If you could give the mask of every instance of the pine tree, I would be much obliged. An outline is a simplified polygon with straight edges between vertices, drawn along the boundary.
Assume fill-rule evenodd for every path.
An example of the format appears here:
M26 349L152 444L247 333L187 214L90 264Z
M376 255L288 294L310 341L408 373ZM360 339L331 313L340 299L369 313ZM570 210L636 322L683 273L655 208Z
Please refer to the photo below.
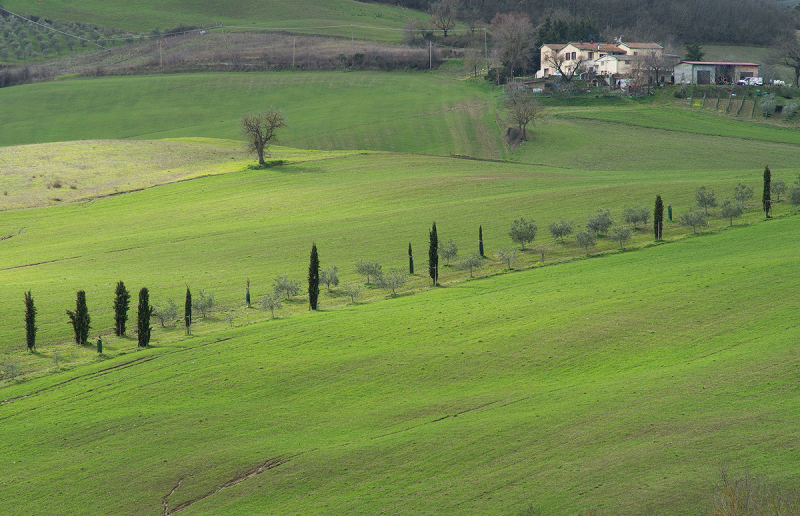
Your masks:
M126 323L128 318L128 314L130 298L130 294L125 287L123 281L119 281L116 287L114 304L113 306L115 314L115 336L123 336L126 332Z
M192 299L190 290L188 286L187 287L185 298L185 311L184 315L185 327L185 333L189 334L190 332L192 312Z
M430 239L429 252L429 273L434 285L438 285L438 236L435 221L429 234Z
M75 312L68 310L66 312L70 319L73 327L75 342L80 345L85 345L88 340L88 335L90 328L90 318L86 302L85 291L81 290L77 292L76 301L76 308Z
M660 195L657 195L655 203L654 214L654 228L655 240L657 241L662 239L663 225L663 203Z
M31 290L24 294L25 302L25 315L26 337L27 347L29 351L35 351L36 348L35 343L35 338L37 329L35 323L35 321L37 310L32 299Z
M409 242L408 250L409 264L409 274L414 274L414 266L412 250L411 243Z
M319 268L320 267L317 249L315 243L313 243L311 252L308 279L309 310L317 310L319 291L319 281L320 277Z
M482 226L483 225L479 226L479 253L481 257L484 257L484 249L482 233Z
M138 338L138 347L148 347L151 333L150 318L153 313L153 308L149 303L149 290L144 286L139 293L139 298L137 322Z
M771 209L771 172L768 166L766 166L763 175L764 182L762 200L763 207L766 217L769 218Z

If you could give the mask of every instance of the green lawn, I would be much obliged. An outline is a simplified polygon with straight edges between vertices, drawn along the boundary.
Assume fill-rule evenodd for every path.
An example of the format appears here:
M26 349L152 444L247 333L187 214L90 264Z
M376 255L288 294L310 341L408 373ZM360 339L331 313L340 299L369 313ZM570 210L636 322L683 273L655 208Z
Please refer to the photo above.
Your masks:
M3 513L51 514L54 506L64 513L159 514L187 503L186 514L420 514L514 514L531 503L545 514L571 514L596 508L612 514L697 514L709 508L712 483L719 468L760 471L787 488L796 482L797 454L797 326L790 323L797 311L796 244L800 231L795 219L783 219L640 251L465 283L412 296L241 327L206 336L193 337L4 389L0 416L7 431L0 446Z

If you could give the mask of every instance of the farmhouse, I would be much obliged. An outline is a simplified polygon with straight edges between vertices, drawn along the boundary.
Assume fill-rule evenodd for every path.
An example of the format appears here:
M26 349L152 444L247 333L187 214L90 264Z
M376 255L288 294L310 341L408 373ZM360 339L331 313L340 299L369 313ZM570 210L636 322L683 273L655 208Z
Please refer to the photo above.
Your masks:
M759 69L759 65L754 63L730 62L709 62L687 61L682 62L675 66L674 71L675 82L679 84L732 84L743 78L758 76Z
M548 44L542 46L540 51L541 67L535 77L540 78L545 78L566 73L570 74L580 68L579 73L608 77L631 77L638 71L644 68L646 61L651 60L660 61L664 59L663 47L655 43L626 43L610 44L575 42L571 42L564 45Z

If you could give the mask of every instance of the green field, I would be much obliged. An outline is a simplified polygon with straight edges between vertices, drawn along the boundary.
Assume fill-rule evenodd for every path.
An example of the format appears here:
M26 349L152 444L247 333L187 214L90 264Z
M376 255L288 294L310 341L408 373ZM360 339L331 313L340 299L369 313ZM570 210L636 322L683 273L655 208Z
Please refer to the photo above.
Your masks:
M768 221L760 210L762 171L768 163L774 177L792 184L800 171L800 138L796 130L643 101L584 98L547 101L543 120L528 128L532 139L514 150L503 145L504 114L492 87L426 73L277 73L192 74L72 79L0 89L0 364L6 377L0 379L0 514L516 514L531 505L543 514L707 514L719 468L764 474L781 489L797 492L798 342L797 209L783 198ZM695 205L695 190L704 184L724 201L742 181L756 193L733 228L712 208L709 226L696 235L676 222L666 222L664 244L653 245L651 224L636 231L624 250L606 236L587 254L570 235L563 244L550 237L546 226L564 216L581 228L598 208L607 207L617 222L627 206L651 206L657 193L678 217ZM138 351L134 334L137 290L148 286L153 304L182 303L186 287L215 296L217 307L186 336L178 324L154 325L152 347ZM309 313L305 295L286 301L273 320L259 305L279 274L305 282L311 243L319 248L322 269L337 264L342 285L320 296L321 311ZM271 106L282 108L290 124L271 151L279 166L256 170L238 135L241 114ZM475 278L456 264L441 267L441 288L431 288L427 275L428 231L436 220L440 242L455 241L462 257L477 250L478 227L482 227L487 256ZM406 271L410 242L417 267L397 296L369 284L355 303L342 292L343 285L364 282L354 268L359 258ZM536 221L547 259L527 249L509 270L497 251L511 244L508 226L521 216ZM79 288L86 291L92 321L91 342L102 334L106 354L73 344L67 317ZM122 279L133 294L128 337L113 337L113 290ZM38 351L24 352L23 293L31 289L38 311ZM97 12L110 19L147 12L149 2ZM346 18L358 9L396 11L369 4L327 3ZM302 17L304 3L283 4L281 18ZM42 6L71 16L72 3ZM244 307L245 283L250 280L254 307ZM172 16L201 11L186 2ZM12 1L9 10L35 7Z
M800 235L795 219L785 219L651 249L467 283L384 302L262 323L192 338L3 389L2 419L7 431L1 445L3 494L0 510L28 514L51 514L53 506L70 513L154 514L192 502L185 514L374 514L514 514L531 503L547 514L567 514L598 508L612 514L696 514L709 508L711 486L719 467L756 469L789 488L800 466L796 452L798 326L790 323L797 311L796 242Z
M294 147L329 150L349 149L444 154L459 154L501 157L502 147L493 116L493 101L487 86L417 74L341 73L192 74L150 77L121 77L41 83L19 88L0 88L0 102L4 107L0 120L0 146L91 139L159 139L175 137L203 137L239 139L239 121L242 114L273 106L284 110L289 126L281 138L284 144Z
M7 0L2 4L6 9L19 14L32 14L62 21L78 21L147 34L153 28L163 29L181 24L188 25L214 26L223 23L227 26L253 27L279 29L307 29L316 33L351 36L351 25L385 28L381 30L368 30L355 27L356 34L370 39L389 40L395 41L400 39L400 32L392 29L401 29L406 20L413 17L423 19L428 16L416 12L378 4L365 3L354 0L328 0L324 2L309 0L297 0L290 2L278 0L266 0L246 5L231 0L219 1L208 0L159 2L154 0L146 0L138 2L112 2L97 0L77 2L69 0L53 0L45 3L34 0ZM344 25L348 27L322 29L318 27L334 27Z

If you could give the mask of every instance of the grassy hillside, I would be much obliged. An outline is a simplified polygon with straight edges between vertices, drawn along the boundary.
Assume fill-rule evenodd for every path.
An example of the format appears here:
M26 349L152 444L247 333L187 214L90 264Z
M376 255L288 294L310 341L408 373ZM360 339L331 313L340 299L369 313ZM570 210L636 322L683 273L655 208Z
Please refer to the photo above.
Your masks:
M0 101L6 107L0 117L0 146L86 139L157 139L173 137L205 137L239 139L239 121L242 114L273 106L284 110L290 127L279 136L286 146L328 150L353 149L501 157L500 131L493 119L493 102L487 85L477 85L418 74L365 73L287 73L209 74L145 77L122 77L42 83L0 90Z
M790 322L800 307L797 302L796 245L800 230L794 219L784 219L641 251L466 283L414 296L243 327L178 342L4 389L0 415L8 431L0 444L3 512L50 514L54 506L67 513L160 514L181 508L184 514L377 514L514 514L531 503L545 514L571 514L596 508L612 514L697 514L709 507L711 484L719 467L756 469L791 490L798 470L796 421L800 414L796 385L798 328Z
M69 0L54 0L44 3L33 0L6 0L2 5L8 10L21 14L29 13L65 22L77 21L147 33L154 27L162 29L180 24L209 26L223 23L228 26L284 28L305 28L351 24L400 29L409 17L427 18L423 14L384 5L365 3L354 0L327 0L323 2L312 0L297 0L290 2L278 0L268 0L247 4L230 0L213 0L160 2L153 0L131 2L88 0L77 3ZM400 40L400 32L386 30L378 31L357 30L357 34L375 39ZM313 32L333 34L350 35L350 27L326 30L314 29Z

